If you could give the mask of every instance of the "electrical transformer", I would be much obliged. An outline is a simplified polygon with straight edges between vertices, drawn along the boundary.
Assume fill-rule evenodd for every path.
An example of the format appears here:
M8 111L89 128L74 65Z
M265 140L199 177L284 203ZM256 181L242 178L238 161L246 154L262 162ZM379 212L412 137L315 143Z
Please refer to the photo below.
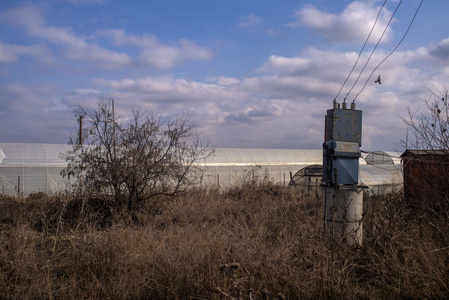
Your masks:
M362 133L362 112L355 109L355 103L352 103L349 110L345 102L342 103L342 109L336 101L334 101L333 109L327 110L327 114L325 118L325 140L323 144L323 175L322 179L325 192L324 207L324 227L332 239L344 239L350 245L362 245L362 239L363 189L358 186L360 149Z
M358 185L358 180L360 151L362 131L362 111L356 109L353 103L350 110L346 108L346 103L343 103L343 107L341 110L338 104L334 101L334 108L327 111L325 122L325 141L323 145L323 184L328 186L343 185Z

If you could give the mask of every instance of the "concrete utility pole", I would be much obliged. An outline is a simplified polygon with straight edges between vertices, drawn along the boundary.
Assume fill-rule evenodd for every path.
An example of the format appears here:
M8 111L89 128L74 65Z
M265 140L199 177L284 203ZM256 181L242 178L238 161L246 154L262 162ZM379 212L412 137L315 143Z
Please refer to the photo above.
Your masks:
M347 108L347 103L343 101L341 109L339 104L334 100L332 109L328 110L325 119L325 140L323 146L323 178L322 178L324 190L324 228L326 235L331 237L333 240L340 239L345 240L348 245L362 245L362 224L363 202L363 189L358 185L360 149L362 133L362 111L355 109L355 102L352 103L350 109Z

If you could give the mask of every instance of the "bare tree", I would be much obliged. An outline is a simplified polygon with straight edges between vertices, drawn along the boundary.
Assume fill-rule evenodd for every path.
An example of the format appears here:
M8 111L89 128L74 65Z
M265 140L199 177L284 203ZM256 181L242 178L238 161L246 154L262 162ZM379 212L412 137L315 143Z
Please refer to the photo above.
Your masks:
M132 116L125 124L114 112L113 99L99 101L97 109L89 110L79 107L76 114L84 116L83 140L85 145L74 145L73 150L65 155L69 166L61 172L63 176L75 177L75 190L91 194L112 194L118 204L125 206L132 211L137 203L158 195L174 195L189 188L198 181L202 173L199 164L212 153L212 150L190 124L190 114L181 114L163 124L160 116L150 112L144 112L140 109L132 109Z
M406 140L401 143L405 148L411 148L419 150L442 150L449 151L449 117L448 94L448 90L438 91L433 91L429 89L431 96L427 99L423 99L425 106L424 111L419 110L412 112L409 106L408 109L408 118L403 120L408 126L412 136L408 136Z
M448 94L448 90L436 91L429 90L431 94L429 98L424 100L425 106L424 110L418 110L413 112L408 107L408 118L403 120L408 126L408 138L400 144L408 150L403 158L404 168L404 179L405 183L404 190L405 196L409 202L420 207L432 208L435 211L445 212L449 205L449 115Z

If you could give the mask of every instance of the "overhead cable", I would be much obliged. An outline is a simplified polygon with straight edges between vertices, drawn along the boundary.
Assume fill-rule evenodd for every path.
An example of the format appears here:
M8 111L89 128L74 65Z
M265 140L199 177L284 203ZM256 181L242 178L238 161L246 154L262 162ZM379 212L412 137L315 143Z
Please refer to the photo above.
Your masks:
M343 84L338 93L335 97L334 99L336 100L340 94L345 85L356 66L357 65L363 51L377 23L379 17L387 1L388 0L385 0L383 4L378 13L374 23L369 34L364 43L358 55L358 57L356 61L346 79Z
M387 60L396 50L400 45L405 38L409 31L424 1L425 0L421 0L421 1L406 31L401 39L393 50L376 66L371 73L367 79L365 83L359 93L357 94L356 95L353 101L354 103L357 98L362 92L373 74L379 68L381 64Z
M395 10L392 15L383 32L372 51L367 60L365 64L359 74L356 80L351 88L345 97L345 99L349 96L351 92L354 88L361 76L369 62L371 58L378 46L387 30L394 17L394 16L398 10L402 2L402 0L398 3L398 4Z

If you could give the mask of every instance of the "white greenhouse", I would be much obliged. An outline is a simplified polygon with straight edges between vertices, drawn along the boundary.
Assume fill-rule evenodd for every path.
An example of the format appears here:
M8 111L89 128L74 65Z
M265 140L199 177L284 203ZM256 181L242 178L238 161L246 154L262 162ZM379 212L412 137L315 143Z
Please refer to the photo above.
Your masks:
M402 166L399 154L392 152L387 152L377 151L369 153L363 153L359 161L359 177L358 179L359 185L364 186L370 194L385 194L391 192L403 191L403 179ZM322 163L307 166L299 170L292 178L288 185L296 187L298 191L305 195L312 195L321 190L321 179L323 171Z
M11 195L16 195L20 194L27 195L33 192L44 192L50 194L56 194L64 191L66 187L66 179L62 178L60 174L61 170L67 165L61 154L67 152L72 146L60 144L28 144L0 143L0 190L2 194Z
M204 169L203 179L203 183L207 185L213 185L226 187L237 183L245 177L249 179L256 176L260 177L268 175L273 182L287 184L290 180L290 174L295 173L300 169L306 166L321 163L323 158L322 150L304 150L282 149L259 149L237 148L218 148L206 161L203 165Z
M309 166L322 164L322 150L264 149L219 148L200 165L203 170L203 175L200 184L227 187L237 183L244 179L251 179L257 177L268 176L272 181L286 185L291 181L292 174L299 173ZM64 193L68 180L60 175L61 170L65 168L67 164L62 155L73 148L69 145L55 144L0 143L0 193L7 195L27 195L34 192L44 192L50 194ZM380 191L387 190L393 183L396 187L402 184L402 174L399 161L392 159L391 155L380 151L373 157L371 153L360 159L360 165L367 165L361 171L362 182ZM318 185L319 178L315 176L309 184ZM375 165L380 162L380 167Z

